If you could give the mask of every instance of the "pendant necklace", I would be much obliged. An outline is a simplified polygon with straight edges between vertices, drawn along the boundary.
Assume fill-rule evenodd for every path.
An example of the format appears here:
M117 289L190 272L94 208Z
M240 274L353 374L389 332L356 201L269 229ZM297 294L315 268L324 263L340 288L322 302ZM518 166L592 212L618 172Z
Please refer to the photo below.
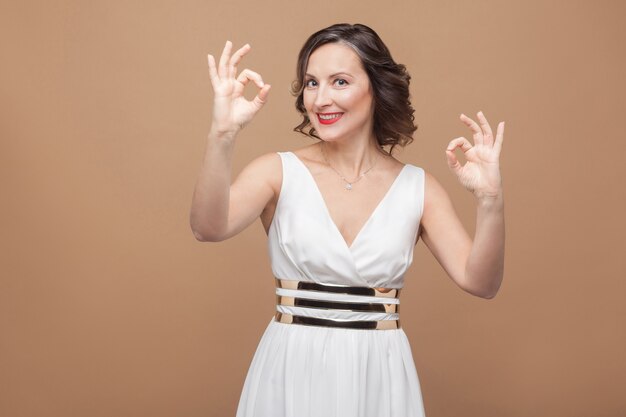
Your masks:
M326 162L341 178L346 184L345 185L345 189L349 191L350 190L352 190L352 185L359 181L363 176L375 166L376 162L376 160L373 165L362 173L361 173L357 179L351 182L347 180L344 176L331 165L326 156L324 150L324 143L322 143L321 146L322 154Z

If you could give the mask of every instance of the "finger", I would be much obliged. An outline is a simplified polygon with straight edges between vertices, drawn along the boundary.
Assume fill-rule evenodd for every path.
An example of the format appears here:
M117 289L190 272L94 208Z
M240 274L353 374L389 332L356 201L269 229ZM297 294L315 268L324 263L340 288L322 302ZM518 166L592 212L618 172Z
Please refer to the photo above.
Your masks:
M479 111L477 114L482 130L484 133L483 140L484 138L484 144L488 145L493 146L493 133L491 128L487 120L482 111Z
M446 149L446 157L448 166L454 173L458 175L461 171L462 167L455 155L453 151Z
M226 78L228 75L228 70L227 65L230 55L232 48L232 42L227 41L221 55L219 65L218 71L220 78Z
M229 71L229 77L235 78L237 72L237 66L243 57L251 48L249 44L244 45L244 46L234 53L230 60Z
M458 137L460 138L456 138L449 142L446 151L453 152L457 147L461 147L461 148L464 153L470 150L472 147L471 143L464 137Z
M477 123L470 118L463 114L461 114L460 118L473 132L473 136L474 142L476 145L483 144L483 133L481 129Z
M494 149L498 155L500 154L502 147L504 132L505 123L504 121L499 123L494 144Z
M244 69L236 79L245 86L251 79L257 86L257 87L261 88L265 85L262 79L261 75L249 69Z
M209 54L208 59L209 73L212 85L214 89L219 81L219 77L218 76L214 57L213 56Z
M259 92L255 97L252 102L259 108L261 108L267 101L267 100L271 86L272 85L266 84L265 85Z

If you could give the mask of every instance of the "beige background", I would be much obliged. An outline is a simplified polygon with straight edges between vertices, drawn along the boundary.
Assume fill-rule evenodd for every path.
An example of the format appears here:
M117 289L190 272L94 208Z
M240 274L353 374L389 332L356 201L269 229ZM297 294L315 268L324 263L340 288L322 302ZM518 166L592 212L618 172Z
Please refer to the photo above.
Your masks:
M474 231L475 201L448 172L443 149L453 137L470 134L457 116L483 110L493 126L505 119L506 133L501 162L505 189L507 236L505 277L500 293L491 301L470 296L454 286L420 240L403 294L403 326L411 342L428 417L477 416L614 417L626 414L624 202L625 25L626 6L620 1L474 1L214 2L198 1L4 1L0 7L0 130L1 232L0 269L0 416L51 416L233 416L247 370L260 337L274 311L274 288L261 221L224 243L197 243L188 225L189 208L206 141L212 96L206 60L207 53L218 54L228 38L238 47L249 41L253 48L243 64L261 73L273 87L269 103L238 139L233 175L261 152L296 149L310 141L290 131L299 121L288 92L299 48L310 33L336 22L365 23L374 28L412 75L411 89L419 127L413 144L396 155L401 161L425 167L445 185L471 235Z

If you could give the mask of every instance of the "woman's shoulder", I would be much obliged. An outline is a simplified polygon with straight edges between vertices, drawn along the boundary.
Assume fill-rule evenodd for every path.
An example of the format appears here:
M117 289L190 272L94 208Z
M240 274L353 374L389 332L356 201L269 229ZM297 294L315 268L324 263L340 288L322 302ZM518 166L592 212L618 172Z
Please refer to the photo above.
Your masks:
M313 148L316 145L309 145L293 150L278 150L265 152L252 160L245 169L253 171L259 182L267 183L274 191L276 196L278 195L282 186L283 178L283 173L285 166L285 159L290 158L296 158L312 171L316 171L316 165L322 162L317 158Z
M275 193L279 190L282 182L282 159L279 151L267 151L257 156L244 166L240 174L245 176L259 185L265 186L266 185L270 186Z
M409 163L404 164L420 176L426 186L430 184L437 187L441 187L441 185L434 174L425 168L421 164L415 163Z
M319 150L320 149L318 143L315 143L291 150L286 152L292 154L302 161L309 163L320 163L322 159L322 156Z
M316 161L314 152L310 149L313 145L302 147L302 148L291 150L281 150L269 151L262 154L253 159L248 165L248 166L257 171L259 175L266 177L271 177L278 178L282 177L282 161L286 155L294 156L301 160L308 162L311 161Z

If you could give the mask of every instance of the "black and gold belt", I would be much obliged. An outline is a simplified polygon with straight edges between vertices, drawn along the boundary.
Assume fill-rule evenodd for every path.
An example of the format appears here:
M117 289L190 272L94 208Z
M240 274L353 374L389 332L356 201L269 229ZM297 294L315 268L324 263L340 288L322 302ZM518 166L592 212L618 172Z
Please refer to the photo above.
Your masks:
M387 330L400 328L399 311L399 299L400 289L379 287L360 287L318 283L306 281L288 280L276 278L276 308L275 321L282 323L354 329Z

